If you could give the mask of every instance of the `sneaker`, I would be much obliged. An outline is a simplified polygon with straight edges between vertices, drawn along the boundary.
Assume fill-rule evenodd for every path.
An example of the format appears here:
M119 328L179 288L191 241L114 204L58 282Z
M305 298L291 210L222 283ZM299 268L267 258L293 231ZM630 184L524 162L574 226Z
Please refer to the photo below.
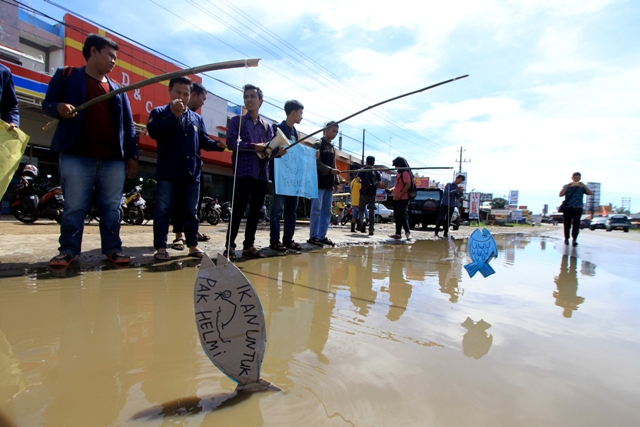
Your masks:
M408 232L405 233L406 240L412 240L412 235Z
M572 244L574 247L578 246L578 244L576 240L573 240Z
M401 238L402 237L398 234L392 234L394 235L389 235L389 237L393 239L400 240Z
M50 260L49 265L51 267L66 267L72 262L75 260L75 256L67 253L60 253L60 254L54 257Z
M109 254L106 256L108 260L114 263L115 264L127 264L131 262L131 260L129 256L124 254L121 252L116 252Z

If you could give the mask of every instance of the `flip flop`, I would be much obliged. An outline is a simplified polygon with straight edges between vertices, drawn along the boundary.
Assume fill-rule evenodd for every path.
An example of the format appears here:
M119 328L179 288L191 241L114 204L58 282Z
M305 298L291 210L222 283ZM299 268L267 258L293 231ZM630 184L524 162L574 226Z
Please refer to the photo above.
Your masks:
M172 243L172 244L171 248L175 250L181 251L184 250L185 246L185 239L181 238L176 238Z
M191 252L187 255L190 257L201 259L204 257L205 252L201 251L193 251L195 252Z
M279 243L275 244L270 244L269 247L273 250L279 252L286 252L287 248L283 245Z
M171 257L168 252L156 252L153 257L154 257L154 260L162 261L166 261L171 259Z
M259 252L255 247L251 247L251 248L242 251L242 256L252 258L265 258L265 255Z
M292 241L287 245L285 245L285 248L294 250L299 251L302 249L301 245L300 245L294 241Z
M229 253L226 249L223 253L223 256L231 261L236 261L237 255L236 257L235 249L230 252Z

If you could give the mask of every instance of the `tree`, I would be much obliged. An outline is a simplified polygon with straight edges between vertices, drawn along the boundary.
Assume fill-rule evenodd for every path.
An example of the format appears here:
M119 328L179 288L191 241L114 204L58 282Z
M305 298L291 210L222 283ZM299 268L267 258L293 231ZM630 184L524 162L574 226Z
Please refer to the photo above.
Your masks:
M627 209L623 207L614 206L612 209L612 213L630 215L630 211Z
M502 198L494 198L491 203L491 208L494 209L505 209L508 203L506 199Z

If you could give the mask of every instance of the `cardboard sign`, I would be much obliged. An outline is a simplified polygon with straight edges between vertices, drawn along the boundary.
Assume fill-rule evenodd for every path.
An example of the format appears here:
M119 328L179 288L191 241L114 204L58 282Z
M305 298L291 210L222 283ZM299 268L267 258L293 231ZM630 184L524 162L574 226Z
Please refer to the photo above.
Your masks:
M265 319L260 301L250 282L236 266L221 255L218 255L217 266L205 255L195 281L194 292L195 317L198 335L203 349L212 362L226 375L238 383L238 389L255 391L260 388L278 390L276 387L260 379L260 369L266 346Z
M274 181L276 194L283 195L303 197L313 199L318 197L318 185L316 163L316 150L301 144L297 144L289 149L283 157L274 159Z

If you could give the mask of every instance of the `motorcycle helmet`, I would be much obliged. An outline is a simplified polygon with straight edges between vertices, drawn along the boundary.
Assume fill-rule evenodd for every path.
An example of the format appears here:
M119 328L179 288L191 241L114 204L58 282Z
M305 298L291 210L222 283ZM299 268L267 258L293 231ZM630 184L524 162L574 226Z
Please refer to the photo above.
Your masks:
M34 178L34 179L38 177L39 173L38 168L33 165L29 164L28 164L24 167L22 175L28 177Z

